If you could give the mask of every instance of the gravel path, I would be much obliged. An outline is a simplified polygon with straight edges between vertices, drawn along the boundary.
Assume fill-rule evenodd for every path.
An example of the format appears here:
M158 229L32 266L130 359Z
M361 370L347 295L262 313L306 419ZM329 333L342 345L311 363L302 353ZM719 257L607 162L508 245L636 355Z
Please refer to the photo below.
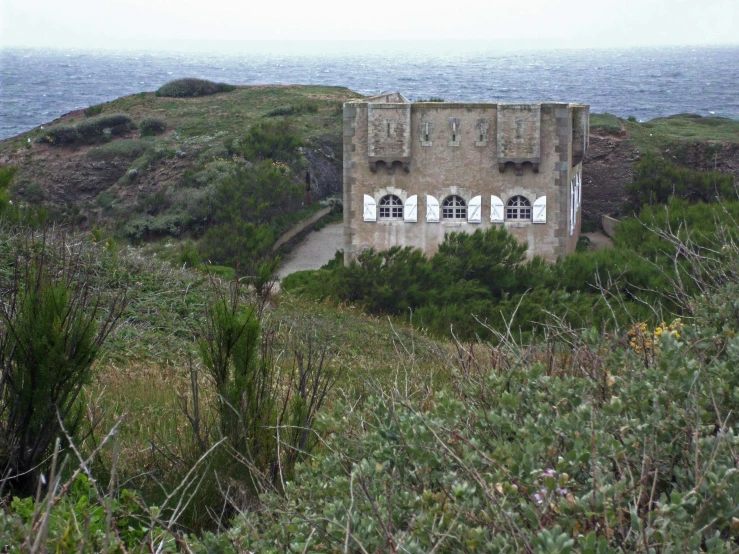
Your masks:
M324 265L333 258L337 250L343 249L343 222L326 225L321 231L312 232L285 257L278 270L278 280L292 273L303 270L318 269Z

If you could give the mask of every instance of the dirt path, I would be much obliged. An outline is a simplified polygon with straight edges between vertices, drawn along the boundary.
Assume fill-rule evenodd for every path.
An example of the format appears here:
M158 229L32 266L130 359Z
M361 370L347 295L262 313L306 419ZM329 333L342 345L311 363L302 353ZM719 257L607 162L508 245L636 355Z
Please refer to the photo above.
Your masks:
M590 241L591 246L592 250L599 250L603 248L609 247L613 247L613 242L611 238L600 232L595 232L591 233L583 233L583 236L587 237Z
M285 257L278 270L278 280L292 273L303 270L318 269L324 265L333 258L337 250L343 249L343 222L326 225L321 231L312 232Z

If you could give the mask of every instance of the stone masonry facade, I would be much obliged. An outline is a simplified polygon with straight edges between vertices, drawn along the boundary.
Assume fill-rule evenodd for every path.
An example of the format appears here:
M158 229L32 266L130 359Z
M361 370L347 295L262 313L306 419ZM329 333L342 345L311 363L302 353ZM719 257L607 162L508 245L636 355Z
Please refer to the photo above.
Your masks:
M580 234L582 161L588 146L589 107L581 104L555 103L534 103L530 104L409 102L399 92L345 103L343 109L344 253L346 264L367 247L382 250L395 246L413 246L429 254L435 253L447 232L468 232L502 225L521 242L527 244L529 257L538 255L550 260L574 252Z

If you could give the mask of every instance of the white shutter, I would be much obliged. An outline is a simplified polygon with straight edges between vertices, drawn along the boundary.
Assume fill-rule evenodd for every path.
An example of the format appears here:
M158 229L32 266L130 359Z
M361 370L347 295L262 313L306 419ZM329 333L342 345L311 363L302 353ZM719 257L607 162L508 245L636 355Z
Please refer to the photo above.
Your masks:
M404 221L409 222L417 222L417 208L418 198L416 194L407 198L404 205Z
M468 222L473 223L481 223L482 219L482 201L481 196L475 196L469 201L468 212Z
M582 187L581 172L582 171L578 170L576 183L577 183L577 206L578 210L581 204L581 195L582 195L581 191Z
M533 208L533 223L546 223L546 196L541 196L534 201Z
M575 178L571 182L570 207L569 205L570 211L570 236L574 235L575 221Z
M364 221L371 222L376 222L376 202L371 196L364 194Z
M492 223L500 223L504 222L504 204L502 200L497 196L491 195L491 214L490 219Z
M427 195L427 202L426 222L439 222L439 201L434 197L430 195Z

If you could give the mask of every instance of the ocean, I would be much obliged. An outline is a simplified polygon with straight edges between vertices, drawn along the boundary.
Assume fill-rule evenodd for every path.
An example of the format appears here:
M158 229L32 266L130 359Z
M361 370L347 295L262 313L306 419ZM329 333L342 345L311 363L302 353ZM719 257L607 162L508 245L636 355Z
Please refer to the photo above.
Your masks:
M567 101L587 103L595 113L610 112L622 117L633 116L642 120L679 113L694 113L739 119L739 47L685 47L519 51L456 44L447 51L443 46L427 49L368 42L364 47L335 47L330 51L298 46L288 49L246 49L242 52L201 52L52 50L21 48L0 49L0 139L11 137L74 110L142 91L153 91L166 82L181 77L197 77L235 84L316 84L344 86L364 94L398 90L412 100L434 96L450 101L499 101L506 102Z

